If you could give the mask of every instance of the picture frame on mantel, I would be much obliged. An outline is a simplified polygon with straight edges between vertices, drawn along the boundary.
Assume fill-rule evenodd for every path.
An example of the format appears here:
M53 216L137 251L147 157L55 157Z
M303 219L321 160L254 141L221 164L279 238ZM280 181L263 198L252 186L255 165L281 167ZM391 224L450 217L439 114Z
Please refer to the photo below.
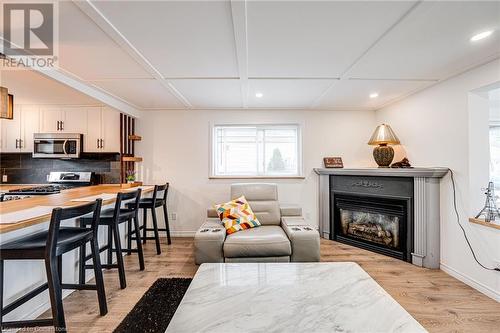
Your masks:
M341 157L324 157L323 162L324 160L324 167L327 168L342 168L344 167L343 162Z

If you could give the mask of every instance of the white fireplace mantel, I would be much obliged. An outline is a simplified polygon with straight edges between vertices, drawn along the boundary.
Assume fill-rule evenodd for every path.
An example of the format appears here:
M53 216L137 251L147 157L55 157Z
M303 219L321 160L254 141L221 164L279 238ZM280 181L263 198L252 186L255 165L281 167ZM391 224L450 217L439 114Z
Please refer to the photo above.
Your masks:
M335 175L356 176L399 177L410 177L414 179L414 248L412 254L412 263L421 267L434 268L439 268L440 260L440 189L439 185L440 179L448 173L448 168L403 168L399 169L389 168L341 168L337 169L329 168L315 168L314 170L319 176L319 223L320 233L323 238L330 239L330 225L331 221L330 216L330 176Z

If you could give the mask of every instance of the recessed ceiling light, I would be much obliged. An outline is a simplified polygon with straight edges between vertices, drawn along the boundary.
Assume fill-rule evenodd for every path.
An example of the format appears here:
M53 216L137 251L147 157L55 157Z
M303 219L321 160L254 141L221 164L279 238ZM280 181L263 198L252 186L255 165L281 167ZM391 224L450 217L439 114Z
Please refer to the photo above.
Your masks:
M380 95L377 93L372 93L368 96L373 99L374 98L376 98Z
M263 93L259 92L258 92L254 95L258 98L262 98L263 97Z
M470 41L474 42L477 41L481 40L490 36L493 32L492 30L488 30L477 34L470 38Z

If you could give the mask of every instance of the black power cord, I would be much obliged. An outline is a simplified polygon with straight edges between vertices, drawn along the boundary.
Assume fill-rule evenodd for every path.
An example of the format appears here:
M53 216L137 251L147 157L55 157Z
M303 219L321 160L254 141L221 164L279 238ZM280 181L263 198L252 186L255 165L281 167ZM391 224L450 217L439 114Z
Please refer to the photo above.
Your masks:
M459 213L457 208L456 195L456 187L455 182L454 175L453 171L449 168L448 169L450 173L452 182L453 190L453 202L454 210L456 215L457 223L461 229L463 233L465 239L472 254L474 259L477 263L479 265L483 268L487 270L498 271L500 272L500 268L496 267L491 268L489 267L484 266L477 258L475 253L471 245L465 230L461 223L460 222L460 218Z

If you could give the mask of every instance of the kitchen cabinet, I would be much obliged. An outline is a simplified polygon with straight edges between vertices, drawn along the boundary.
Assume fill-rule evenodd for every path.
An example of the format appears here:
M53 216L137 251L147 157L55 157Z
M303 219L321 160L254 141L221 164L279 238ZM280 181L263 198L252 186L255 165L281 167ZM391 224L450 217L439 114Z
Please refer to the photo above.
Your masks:
M40 112L40 131L43 133L54 133L60 131L62 119L63 119L63 111L59 108L42 108Z
M15 106L14 119L10 120L2 119L0 126L0 152L33 152L33 133L82 133L84 138L83 152L120 152L120 113L108 107L43 107L23 105Z
M62 132L71 133L78 133L85 134L87 131L87 116L88 108L78 107L72 108L62 109L62 116L63 114L62 123Z
M1 119L2 135L2 147L1 145L2 152L19 152L19 142L21 131L21 112L16 106L14 109L13 119Z
M41 111L41 133L48 133L63 132L68 133L86 133L87 129L87 108L83 107L68 107L66 108L43 108Z
M28 106L22 106L21 113L21 131L20 142L21 152L33 152L33 137L34 133L40 132L40 113L38 107Z
M14 118L12 120L2 119L1 128L1 152L32 152L33 146L33 134L40 131L40 113L37 107L27 106L15 106Z
M120 128L119 124L120 114L116 111L106 107L101 108L93 108L87 110L87 134L85 137L85 152L120 152L120 134L119 130Z

